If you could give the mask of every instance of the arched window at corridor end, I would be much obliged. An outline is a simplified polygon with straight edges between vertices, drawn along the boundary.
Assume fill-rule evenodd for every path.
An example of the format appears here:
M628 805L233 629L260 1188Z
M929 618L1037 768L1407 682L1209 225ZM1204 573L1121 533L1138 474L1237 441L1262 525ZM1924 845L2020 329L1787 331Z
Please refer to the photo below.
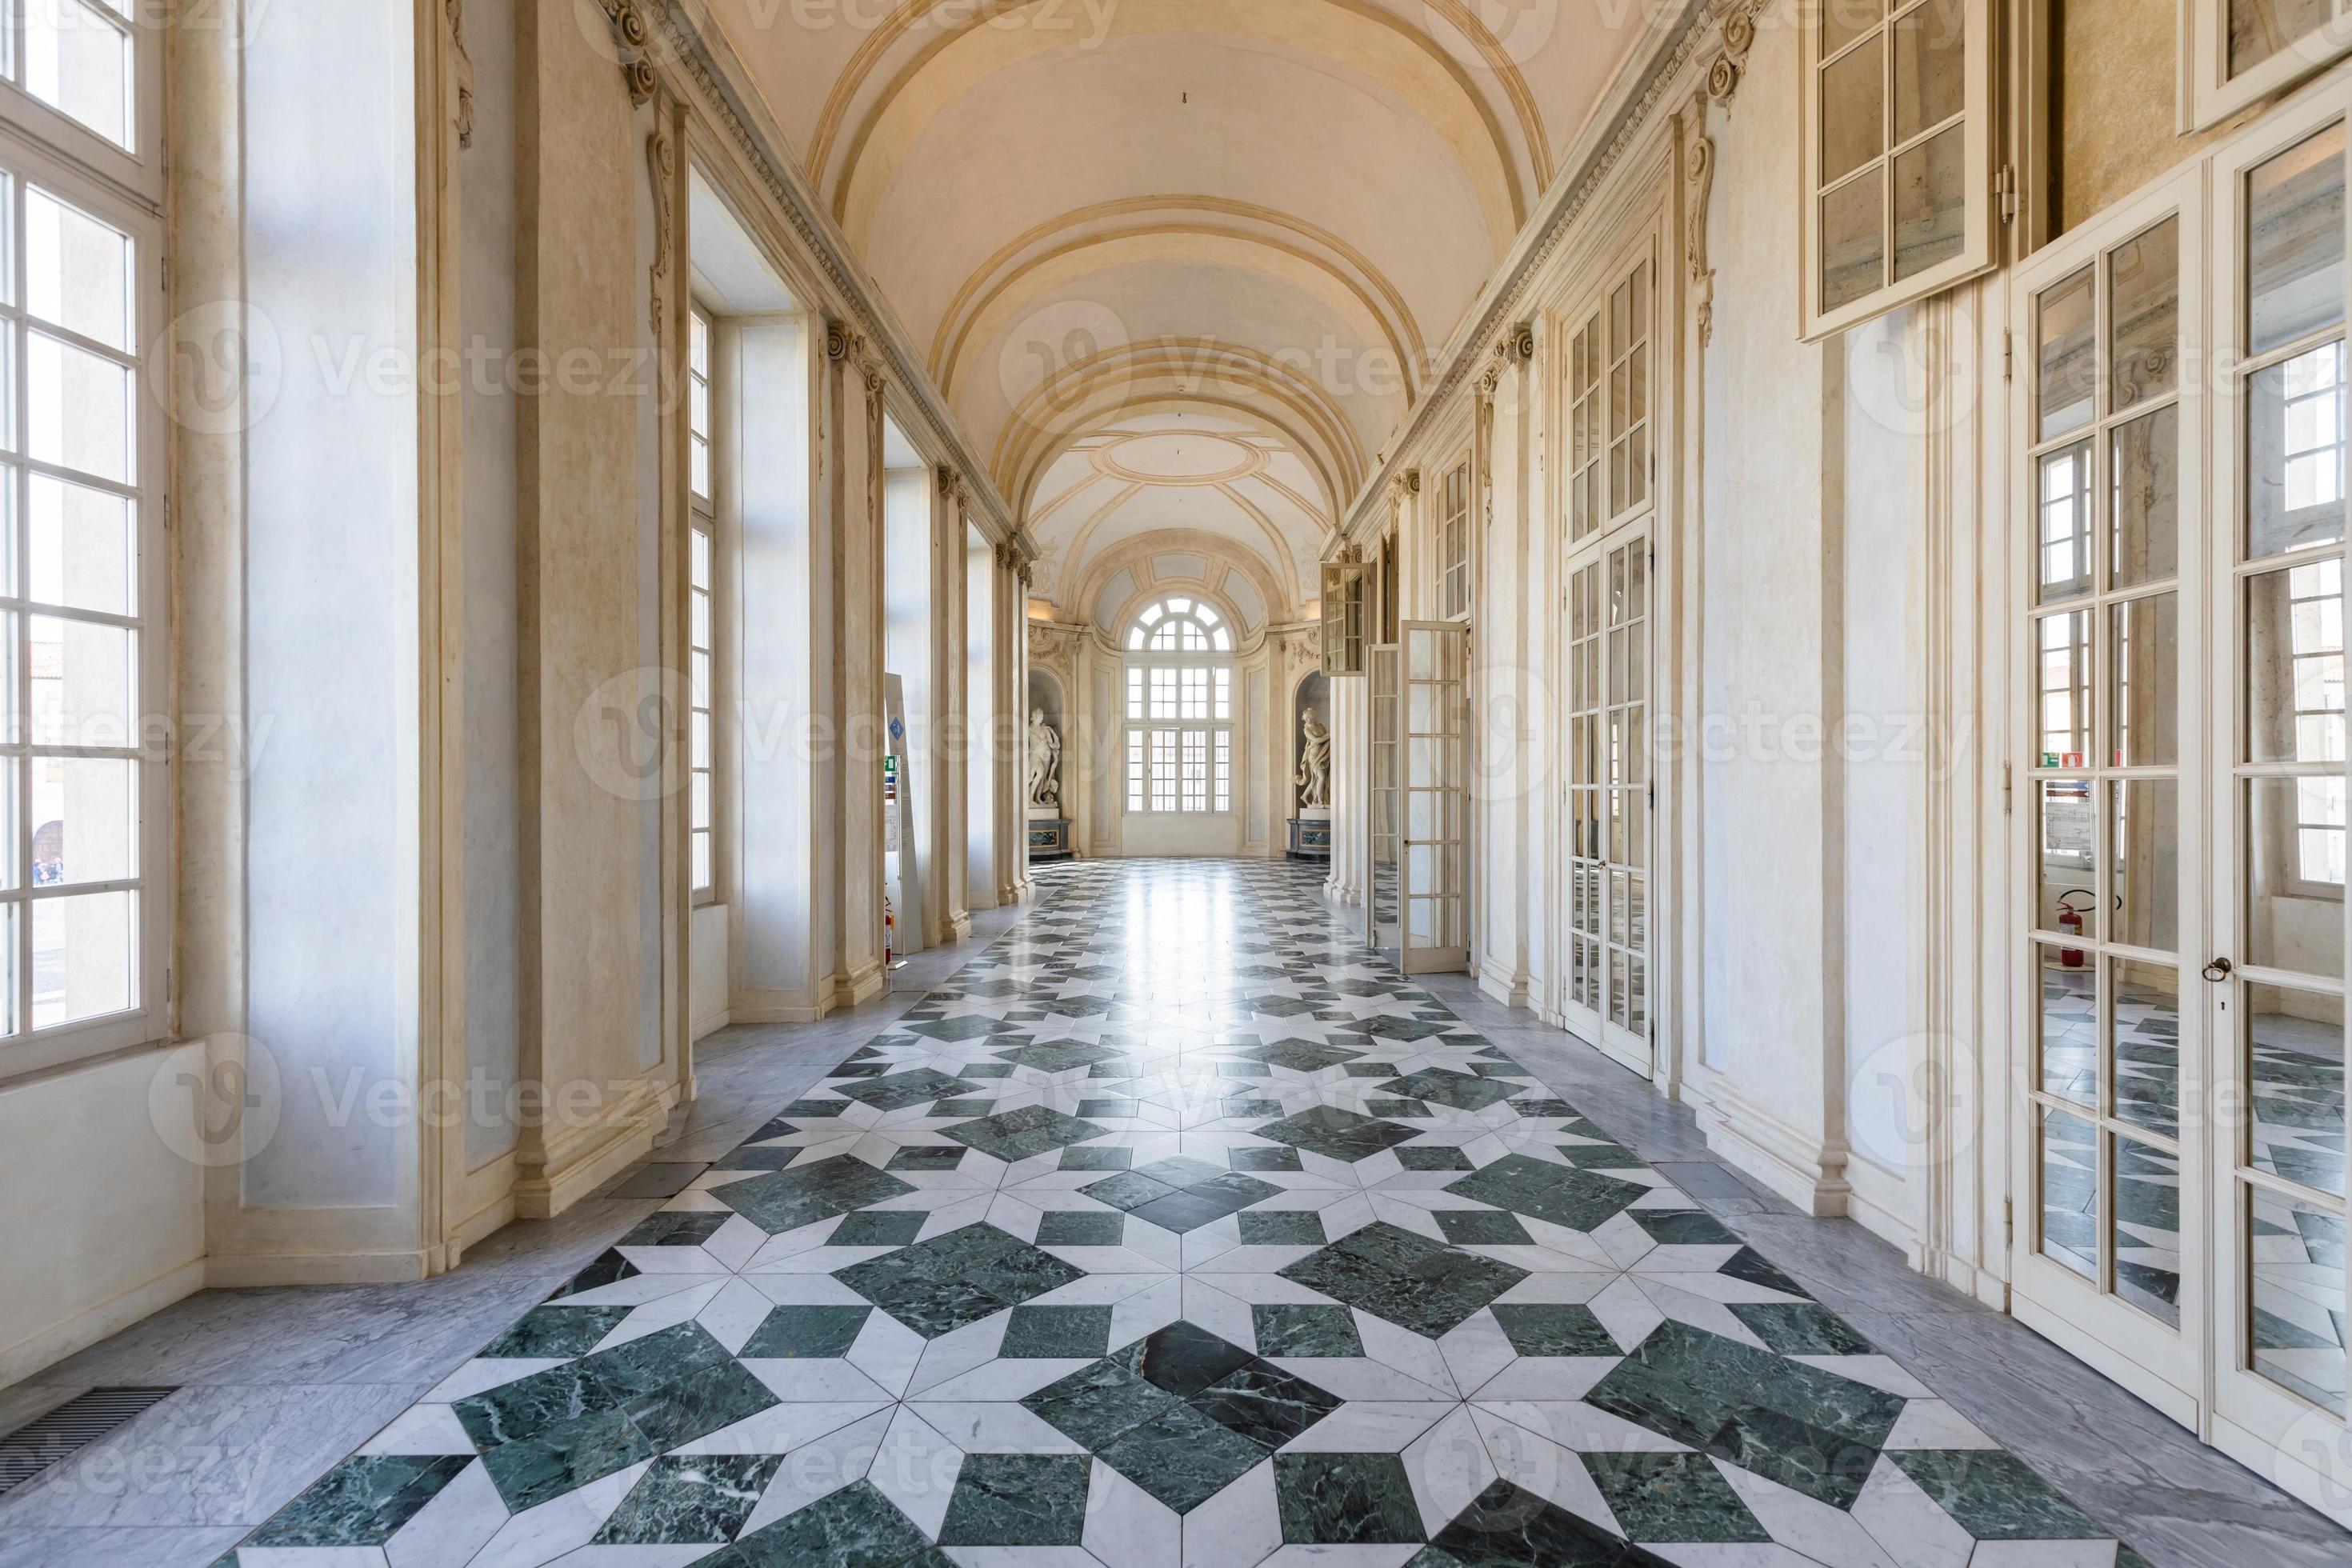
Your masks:
M1149 603L1136 615L1126 632L1125 808L1129 815L1232 814L1234 773L1233 624L1223 613L1197 598L1178 594Z

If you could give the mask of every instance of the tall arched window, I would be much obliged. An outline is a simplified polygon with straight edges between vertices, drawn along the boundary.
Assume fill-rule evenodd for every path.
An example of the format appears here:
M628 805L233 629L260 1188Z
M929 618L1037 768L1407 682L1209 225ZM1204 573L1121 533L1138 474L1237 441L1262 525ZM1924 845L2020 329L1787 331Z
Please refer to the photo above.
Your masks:
M1233 763L1232 629L1219 610L1189 596L1171 596L1144 606L1131 624L1126 638L1126 800L1128 812L1137 814L1231 813Z

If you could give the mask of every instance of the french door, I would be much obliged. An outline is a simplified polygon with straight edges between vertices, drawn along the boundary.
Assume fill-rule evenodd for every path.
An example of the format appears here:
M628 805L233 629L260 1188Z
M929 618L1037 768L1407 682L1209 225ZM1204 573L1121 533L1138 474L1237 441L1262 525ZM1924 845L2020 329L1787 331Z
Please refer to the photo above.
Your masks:
M1468 741L1466 692L1467 630L1461 623L1407 621L1402 626L1401 854L1402 970L1406 973L1465 971L1468 963L1467 908Z
M1367 647L1369 808L1366 818L1367 862L1370 882L1365 900L1368 945L1402 956L1400 794L1402 763L1400 740L1402 723L1401 647L1394 643Z
M1561 1020L1570 1029L1644 1078L1654 1073L1650 965L1652 559L1654 510L1652 344L1654 294L1651 243L1645 237L1610 268L1607 283L1565 332L1560 405L1568 432L1563 513L1566 734L1564 812L1570 861L1559 952Z
M2346 1435L2346 686L2343 592L2346 529L2347 89L2342 79L2306 93L2169 179L2044 250L2019 270L2015 320L2019 649L2024 672L2012 813L2019 877L2012 1284L2019 1316L2291 1490L2341 1518L2352 1511L2352 1439Z

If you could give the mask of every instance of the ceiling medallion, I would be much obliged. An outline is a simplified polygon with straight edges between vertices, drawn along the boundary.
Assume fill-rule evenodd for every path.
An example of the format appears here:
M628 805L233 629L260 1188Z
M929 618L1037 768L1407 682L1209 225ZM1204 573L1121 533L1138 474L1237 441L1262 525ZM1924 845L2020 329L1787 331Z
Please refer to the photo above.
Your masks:
M1093 465L1103 474L1129 482L1171 487L1210 487L1245 478L1264 470L1267 456L1254 445L1229 436L1196 431L1150 431L1125 435L1092 452Z

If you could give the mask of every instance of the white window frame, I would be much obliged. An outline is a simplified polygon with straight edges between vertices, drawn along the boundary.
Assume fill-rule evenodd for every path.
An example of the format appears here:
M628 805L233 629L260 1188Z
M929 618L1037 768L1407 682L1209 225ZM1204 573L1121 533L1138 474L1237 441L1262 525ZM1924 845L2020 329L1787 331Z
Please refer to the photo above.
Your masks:
M689 310L688 400L688 694L689 698L688 865L692 901L697 908L719 902L719 818L716 708L719 637L717 414L718 352L716 322L698 302Z
M16 911L0 928L14 944L15 991L0 1002L0 1081L171 1037L169 966L174 879L171 835L173 788L167 737L155 717L168 710L170 660L170 551L165 521L169 424L146 391L148 347L163 330L169 304L162 281L165 238L159 215L114 182L92 177L77 159L24 140L11 113L0 113L0 170L6 174L6 302L0 305L13 410L0 458L6 493L0 514L9 531L5 555L28 560L30 474L45 470L125 496L136 509L133 613L125 616L35 605L0 579L0 614L12 618L14 634L0 662L11 673L10 703L20 714L32 712L26 613L125 627L135 638L130 734L63 741L25 724L0 726L0 759L16 810L0 816L7 874L0 905ZM68 333L49 331L129 370L133 445L130 483L118 484L31 462L24 448L31 402L23 339L27 315L20 237L27 182L124 233L132 240L128 351L116 351ZM131 877L37 888L30 884L32 837L30 770L37 757L121 758L133 763L138 792L133 838L139 861ZM129 1006L36 1029L33 1025L32 906L51 900L118 889L136 899ZM224 728L209 743L234 750L253 743L249 736Z
M1805 342L1820 341L1989 269L1997 262L1993 101L1994 43L1990 0L1963 0L1966 57L1962 109L1958 121L1945 121L1898 143L1893 141L1894 95L1890 86L1882 89L1882 147L1873 162L1840 175L1828 188L1838 189L1871 169L1882 170L1883 286L1832 309L1824 308L1822 294L1822 24L1839 0L1798 8L1800 80L1800 334ZM1895 242L1892 169L1897 155L1925 143L1955 122L1962 128L1965 205L1962 243L1958 253L1899 281L1892 279ZM1894 0L1890 16L1859 37L1841 43L1832 65L1850 50L1867 47L1866 37L1889 37L1896 25L1938 0ZM1892 84L1893 61L1882 57L1882 82Z
M1233 815L1234 677L1233 652L1238 621L1202 597L1180 590L1147 602L1128 622L1121 713L1125 726L1123 792L1127 815L1184 817ZM1153 641L1188 643L1196 637L1205 647L1153 647Z
M1471 460L1466 454L1446 470L1440 482L1437 537L1440 616L1456 620L1467 616L1472 606L1470 587L1472 482Z
M2231 0L2179 0L2177 59L2179 70L2178 126L2184 134L2209 128L2331 64L2352 48L2352 0L2333 0L2334 18L2313 31L2282 46L2277 52L2233 78L2229 68L2229 36Z
M163 40L154 0L49 0L70 13L77 6L89 12L88 26L113 26L132 39L131 84L129 98L132 144L128 150L36 96L26 86L25 8L32 0L10 0L0 18L0 124L54 153L79 171L111 184L149 206L160 209L163 196ZM189 16L174 18L173 26L233 26L234 7L194 7Z

